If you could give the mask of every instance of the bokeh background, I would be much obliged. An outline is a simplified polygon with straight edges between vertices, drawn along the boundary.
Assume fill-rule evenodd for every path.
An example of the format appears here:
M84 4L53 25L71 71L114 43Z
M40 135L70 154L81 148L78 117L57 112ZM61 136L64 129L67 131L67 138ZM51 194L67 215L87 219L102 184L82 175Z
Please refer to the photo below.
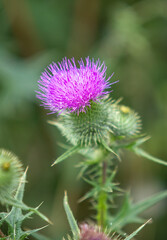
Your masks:
M167 72L167 0L54 0L0 0L0 147L9 149L19 156L25 167L29 165L28 176L28 181L25 194L25 202L33 207L44 201L40 210L53 220L54 225L47 228L41 232L55 239L61 239L62 235L68 232L69 228L62 204L64 190L68 191L70 204L76 217L80 222L87 218L91 212L90 204L85 202L77 204L77 200L87 189L87 185L81 180L75 180L79 171L75 166L82 156L76 155L53 168L50 167L51 163L64 151L58 143L67 143L55 127L49 125L46 121L56 116L48 115L34 95L37 88L37 81L44 68L53 61L60 61L64 56L79 58L88 56L104 60L108 68L108 76L114 71L113 81L119 79L119 83L114 85L112 97L116 99L123 96L123 103L135 109L141 116L143 120L143 132L153 137L145 144L144 149L158 157L167 160ZM138 201L167 187L167 176L165 167L159 165L126 152L119 166L119 173L116 180L121 182L121 187L130 190L134 201ZM167 235L167 207L164 200L142 215L147 218L153 217L153 223L145 228L139 235L137 239L148 240L165 240ZM39 227L45 224L37 216L26 223L26 227ZM137 225L131 225L125 229L129 233L136 229Z

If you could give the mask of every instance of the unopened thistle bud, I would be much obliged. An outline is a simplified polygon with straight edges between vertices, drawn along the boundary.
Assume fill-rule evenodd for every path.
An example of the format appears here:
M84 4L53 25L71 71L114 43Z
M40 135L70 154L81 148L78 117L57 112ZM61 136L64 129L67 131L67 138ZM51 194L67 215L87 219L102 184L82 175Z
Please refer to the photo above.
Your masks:
M14 154L7 151L3 149L0 149L0 201L3 203L5 203L5 199L12 196L18 186L21 175L22 177L23 172L22 165L18 159Z
M53 113L58 112L59 114L58 120L55 124L62 130L62 132L73 145L92 146L107 140L113 126L110 117L109 103L103 98L110 92L109 89L112 84L109 81L112 76L106 79L106 68L104 61L102 65L98 59L95 63L94 59L90 60L88 56L85 65L82 59L78 62L80 67L76 66L74 59L69 60L65 59L60 63L57 64L53 63L48 68L42 75L39 84L40 91L38 93L37 97L42 100L42 105Z
M87 108L86 113L82 112L78 115L74 113L66 114L62 114L62 115L58 117L58 122L56 123L57 127L61 129L62 133L71 143L75 145L88 146L94 146L104 141L107 142L109 138L109 134L111 133L111 129L113 128L113 125L109 118L109 104L105 101L101 101L101 103L93 102L93 100L90 104L90 107Z
M114 135L119 136L130 136L134 135L139 134L139 133L141 129L141 121L139 115L134 111L128 107L123 105L113 104L111 107L111 116L110 116L112 123L114 127L112 129Z

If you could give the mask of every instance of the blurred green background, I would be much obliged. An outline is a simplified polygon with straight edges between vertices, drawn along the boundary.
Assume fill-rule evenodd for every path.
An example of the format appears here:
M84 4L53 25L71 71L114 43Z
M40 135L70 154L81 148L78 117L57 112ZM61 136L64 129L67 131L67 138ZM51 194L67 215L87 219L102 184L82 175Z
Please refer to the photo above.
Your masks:
M65 141L57 129L49 125L46 121L56 116L46 114L45 110L39 106L40 102L35 98L35 90L37 90L37 81L45 67L53 61L60 61L64 56L79 58L88 56L103 59L108 67L107 72L108 76L114 71L113 81L119 78L120 82L114 85L112 97L116 99L123 96L123 102L136 110L143 118L143 131L152 137L145 145L145 149L157 157L167 160L167 104L167 0L161 0L60 0L0 0L0 147L9 149L19 156L25 167L29 165L28 176L28 183L26 187L25 202L30 205L35 206L44 201L41 210L55 223L41 232L58 240L69 228L62 205L64 190L68 191L70 204L77 219L80 223L91 214L90 204L85 202L77 205L77 201L87 189L87 185L81 180L76 180L78 169L74 167L82 157L78 155L70 158L61 164L51 168L51 164L64 150L57 144ZM167 187L167 175L164 167L126 152L119 166L119 173L116 180L120 182L122 187L130 190L134 201L140 200ZM147 218L153 217L153 224L148 226L138 235L137 239L164 240L167 235L167 209L164 201L160 203L143 215ZM45 223L36 218L26 223L29 228L43 226ZM138 226L132 225L125 230L130 233Z

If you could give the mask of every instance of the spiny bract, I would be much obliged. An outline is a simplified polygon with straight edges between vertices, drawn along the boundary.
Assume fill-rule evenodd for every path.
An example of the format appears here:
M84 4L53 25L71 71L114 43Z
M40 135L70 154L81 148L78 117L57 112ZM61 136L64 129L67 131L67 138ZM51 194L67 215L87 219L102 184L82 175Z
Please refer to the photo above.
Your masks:
M114 127L112 129L114 135L119 136L126 136L126 137L139 134L139 133L141 129L141 121L139 115L134 111L128 107L123 105L119 105L116 103L112 105L111 104L110 110L112 113L110 116L111 121Z
M74 145L78 145L88 147L92 147L98 145L96 144L101 144L109 142L110 136L111 134L117 136L122 136L126 137L138 134L141 127L141 122L138 114L129 108L123 105L119 105L113 101L109 100L103 100L99 103L91 102L91 106L86 109L86 113L81 113L78 115L74 113L62 114L58 117L58 121L53 123L61 130L63 135Z
M22 165L21 163L16 156L12 153L3 149L0 149L0 200L2 203L5 202L5 198L10 196L11 197L18 186L21 175L22 177L23 172Z
M114 126L110 120L111 114L109 106L110 106L110 102L105 101L101 101L101 103L97 103L92 101L90 107L87 107L86 112L87 113L81 112L78 116L76 113L62 114L58 117L58 121L54 123L62 132L62 133L71 143L75 145L88 146L94 146L100 143L107 142L109 139L109 135L112 131L110 130L115 127Z

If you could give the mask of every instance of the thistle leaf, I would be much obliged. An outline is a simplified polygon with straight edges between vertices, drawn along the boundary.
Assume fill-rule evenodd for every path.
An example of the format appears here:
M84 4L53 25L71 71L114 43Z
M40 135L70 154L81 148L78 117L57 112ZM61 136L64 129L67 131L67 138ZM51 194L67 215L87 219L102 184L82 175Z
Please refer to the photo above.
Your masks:
M66 151L66 152L56 159L55 162L50 166L54 166L56 164L61 162L73 154L77 152L82 148L80 147L82 146L78 145L76 146L75 146Z
M22 235L20 236L19 240L23 240L29 236L29 235L33 235L33 233L35 233L47 227L48 226L43 226L43 227L36 229L24 231ZM41 240L42 240L42 239L41 238Z
M79 229L76 221L70 208L68 202L67 194L65 191L64 202L64 207L67 217L68 221L72 231L74 238L79 239L80 230Z
M144 228L146 224L150 223L152 219L150 219L146 222L135 231L130 235L124 239L126 240L130 240L135 236L137 235L139 231L140 231Z
M117 215L112 218L111 225L114 231L115 230L120 230L127 224L136 222L138 223L142 223L143 221L143 219L138 216L144 211L157 203L161 200L167 197L167 191L163 191L148 198L142 201L135 204L133 204L131 203L129 194L126 194L125 197L124 202L121 209L120 210L117 214Z
M40 240L53 240L50 238L46 237L39 233L36 232L31 234L35 239Z
M41 217L44 220L50 223L49 219L43 215L43 214L38 211L38 208L32 208L23 203L24 189L25 188L26 176L27 170L26 170L20 180L20 182L17 190L15 196L7 199L5 203L12 206L11 211L6 213L1 213L0 215L0 219L1 219L0 223L6 222L8 225L8 234L16 240L20 240L23 239L35 231L35 232L39 230L41 229L38 229L26 232L27 231L22 231L22 227L21 227L24 220L28 218L34 213L35 213ZM29 212L24 215L22 212L22 210L28 211Z
M138 146L149 140L151 138L148 136L146 136L142 134L143 135L134 136L130 138L123 138L118 140L114 142L113 147L117 149L125 148L126 149L132 149L130 148Z
M133 151L137 154L147 159L157 163L161 164L165 166L167 166L167 162L164 161L160 159L153 156L146 152L142 149L138 147L133 147L132 150Z
M120 162L120 158L119 155L115 153L113 149L111 149L103 140L102 144L106 150L114 154L118 159Z
M27 167L21 178L19 184L18 188L15 195L15 199L18 201L22 202L23 200L25 185L27 172L28 170L28 169Z
M46 216L39 211L38 212L38 208L39 207L35 208L28 207L28 210L34 212L36 214L45 221L49 223L49 224L53 224ZM40 205L41 205L41 204L40 203Z
M134 145L136 146L140 146L141 145L150 139L150 136L143 136L145 137L140 137L140 138L136 140Z
M21 215L23 216L21 213L21 210L30 211L33 213L37 214L40 217L45 221L51 224L53 223L44 215L40 212L38 210L39 206L36 208L34 208L30 207L23 203L23 199L25 186L26 180L26 176L28 168L27 168L23 174L23 176L21 177L19 185L15 195L14 198L7 198L5 202L6 204L11 205L13 206L11 212L12 216L17 216L18 218L19 219ZM28 214L30 214L29 212Z
M35 234L37 234L37 232L47 227L48 225L44 226L43 227L31 230L29 230L25 231L25 236L27 236L31 235L35 237ZM42 240L51 240L45 237L43 237L40 233L40 238L36 238Z
M39 240L53 240L49 238L44 236L43 235L36 232L30 234L36 239Z

